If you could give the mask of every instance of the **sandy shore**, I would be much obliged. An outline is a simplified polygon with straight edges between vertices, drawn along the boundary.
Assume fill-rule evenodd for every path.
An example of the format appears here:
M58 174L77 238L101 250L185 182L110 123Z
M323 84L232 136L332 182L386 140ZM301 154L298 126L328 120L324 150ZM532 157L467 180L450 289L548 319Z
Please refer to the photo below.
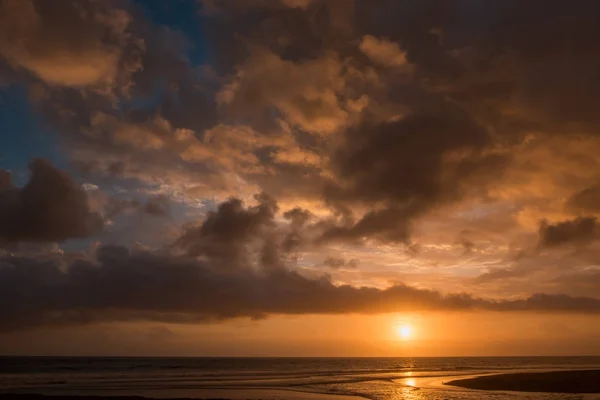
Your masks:
M105 399L114 400L149 400L149 398L137 396L74 396L52 395L30 394L0 394L0 400L107 400ZM175 398L169 400L191 400L193 399L176 398ZM225 399L204 399L207 400L227 400ZM192 400L198 400L197 398Z
M137 396L90 396L52 395L30 394L0 394L0 400L107 400L149 400L149 398ZM172 400L193 400L191 399L179 398L173 398ZM226 399L204 399L207 400L228 400ZM194 400L200 400L198 399L193 399Z
M600 393L600 370L572 370L570 371L560 371L533 373L516 373L484 376L466 379L455 380L445 383L447 385L480 390L494 390L536 392L575 393Z
M0 400L153 400L152 398L137 396L97 396L75 395L53 395L31 394L0 394ZM169 400L202 400L197 398L169 398ZM227 399L213 398L215 399L202 399L205 400L229 400Z
M12 394L8 393L4 394L0 394L0 400L153 400L157 399L164 400L266 400L321 400L325 399L334 400L360 400L362 397L347 395L327 394L270 389L221 390L217 389L212 389L207 391L201 390L191 390L177 391L177 395L171 391L155 391L149 394L137 395L92 394L88 395L78 394L34 394L24 393Z

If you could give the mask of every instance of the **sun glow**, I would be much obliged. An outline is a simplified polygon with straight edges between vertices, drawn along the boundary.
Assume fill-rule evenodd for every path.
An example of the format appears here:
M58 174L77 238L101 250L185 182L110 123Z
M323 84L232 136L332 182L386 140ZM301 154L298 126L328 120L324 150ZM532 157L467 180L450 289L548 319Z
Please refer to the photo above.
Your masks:
M397 325L396 332L399 338L403 340L407 340L411 338L413 334L413 330L411 325L406 324Z

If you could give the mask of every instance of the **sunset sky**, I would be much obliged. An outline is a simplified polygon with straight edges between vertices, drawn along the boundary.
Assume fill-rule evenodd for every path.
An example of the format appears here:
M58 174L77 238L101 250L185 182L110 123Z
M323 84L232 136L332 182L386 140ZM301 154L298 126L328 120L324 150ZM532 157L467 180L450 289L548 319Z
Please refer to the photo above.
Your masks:
M600 3L595 0L202 0L0 0L0 354L234 356L400 356L600 354L600 83Z

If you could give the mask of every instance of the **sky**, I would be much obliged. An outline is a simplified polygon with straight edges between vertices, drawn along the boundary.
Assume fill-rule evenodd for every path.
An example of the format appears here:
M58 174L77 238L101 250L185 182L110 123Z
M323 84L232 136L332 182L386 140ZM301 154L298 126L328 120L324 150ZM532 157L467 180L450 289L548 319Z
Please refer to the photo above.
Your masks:
M405 0L64 0L0 0L0 354L61 355L260 356L439 356L600 354L600 129L600 54L599 3L594 0L565 1L551 0ZM403 327L410 329L410 338L397 334Z

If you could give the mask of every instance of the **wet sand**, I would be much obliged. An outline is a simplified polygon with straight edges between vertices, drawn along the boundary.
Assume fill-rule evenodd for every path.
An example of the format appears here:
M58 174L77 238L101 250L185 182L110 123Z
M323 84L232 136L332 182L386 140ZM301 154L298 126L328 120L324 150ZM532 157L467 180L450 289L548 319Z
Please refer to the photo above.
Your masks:
M0 394L0 400L153 400L155 399L139 396L97 396L75 395L52 395L30 394ZM168 400L202 400L197 398L171 398ZM220 399L217 398L213 399L203 399L206 400L230 400L228 399Z
M218 398L212 398L190 397L180 398L182 397L172 398L170 397L166 398L158 397L158 398L138 396L105 396L89 395L91 396L83 395L53 395L31 394L0 394L0 400L158 400L156 399L164 400L168 399L169 400L230 400L232 399Z
M52 395L30 394L0 394L0 400L108 400L149 400L149 398L137 396L99 396L69 395ZM191 400L193 399L177 398L169 400ZM228 400L226 399L204 399L207 400Z
M600 370L572 370L568 371L558 371L534 373L517 373L493 375L489 375L466 379L460 379L447 382L444 384L470 389L512 391L532 392L577 393L600 393Z
M0 394L0 400L157 400L155 399L165 400L270 400L359 400L363 398L357 396L332 394L324 394L312 392L305 392L271 389L236 389L232 390L222 389L211 389L209 390L189 390L177 391L177 396L171 391L155 391L147 395L128 395L94 394L87 395L81 394L32 394L28 393L6 394Z

